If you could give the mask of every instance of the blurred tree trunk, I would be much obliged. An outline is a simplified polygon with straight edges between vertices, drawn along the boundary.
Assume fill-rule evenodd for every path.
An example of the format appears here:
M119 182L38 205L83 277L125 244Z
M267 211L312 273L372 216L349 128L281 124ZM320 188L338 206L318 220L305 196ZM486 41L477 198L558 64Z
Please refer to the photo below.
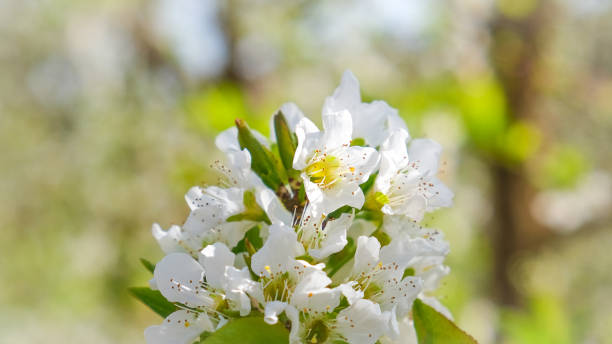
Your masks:
M537 114L536 103L542 95L538 85L538 78L541 73L542 53L546 46L547 32L550 22L550 4L546 1L539 1L530 12L518 17L511 18L503 13L498 13L491 23L492 42L490 55L492 64L506 96L510 123L519 120L535 123ZM535 191L528 181L522 165L513 165L497 161L492 164L494 201L493 248L494 261L493 284L496 301L504 305L516 305L520 302L518 293L511 280L514 259L521 250L535 247L549 236L549 231L539 225L531 215L529 207Z

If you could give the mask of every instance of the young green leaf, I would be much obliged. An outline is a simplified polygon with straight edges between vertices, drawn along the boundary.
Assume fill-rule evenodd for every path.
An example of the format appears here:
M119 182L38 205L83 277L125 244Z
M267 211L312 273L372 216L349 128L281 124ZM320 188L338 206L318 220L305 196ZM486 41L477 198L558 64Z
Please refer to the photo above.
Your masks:
M293 160L297 145L297 137L290 130L285 117L281 111L278 111L274 116L274 126L280 159L287 172L290 176L295 178L299 175L297 171L293 169Z
M212 333L201 342L201 344L223 344L230 343L253 344L286 344L289 340L289 331L280 323L273 325L266 324L261 317L245 317L232 320L227 324L218 330Z
M270 150L260 143L250 130L245 122L238 118L235 122L238 132L238 139L241 149L247 149L251 156L251 169L262 179L263 183L275 191L282 184L284 184L284 179L286 179L282 165L279 163Z
M154 273L155 268L155 264L154 264L147 260L143 258L140 258L140 261L142 264L149 272Z
M172 313L177 309L175 305L166 300L160 292L146 287L133 287L128 289L132 295L150 308L155 312L161 316L165 318Z
M378 173L379 172L376 172L371 174L367 181L361 184L360 183L360 187L365 196L374 184Z
M245 207L245 211L239 214L232 215L225 220L228 222L232 222L249 220L259 222L265 222L271 225L271 222L268 217L264 210L260 207L256 201L256 197L252 191L245 191L243 195L243 202Z
M231 251L236 254L249 251L247 245L251 245L255 251L260 249L263 245L263 241L260 235L260 226L254 226L247 231L244 236Z
M339 218L342 214L351 212L353 208L351 206L345 205L328 214L328 219L335 219Z
M477 342L469 335L460 329L451 321L431 307L420 300L416 299L413 304L412 313L419 344L477 344Z

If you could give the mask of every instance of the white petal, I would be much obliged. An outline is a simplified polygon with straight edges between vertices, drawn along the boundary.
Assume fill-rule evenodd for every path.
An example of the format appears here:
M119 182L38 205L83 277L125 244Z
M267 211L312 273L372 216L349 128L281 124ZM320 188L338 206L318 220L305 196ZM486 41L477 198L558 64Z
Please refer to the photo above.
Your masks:
M359 82L355 76L350 70L346 70L343 75L339 86L337 87L332 96L328 97L325 102L323 109L323 114L349 109L352 107L361 103L360 89Z
M402 271L404 270L413 258L422 254L423 252L421 249L420 240L415 240L407 235L397 237L389 244L380 249L380 261L384 264L397 264Z
M208 297L205 289L203 289L200 283L203 279L204 273L203 267L189 255L184 253L172 253L163 258L156 266L154 273L156 284L163 296L170 302L179 302L189 306L208 306L212 305L212 299Z
M413 302L422 289L422 281L420 277L409 276L398 282L392 279L385 280L382 286L385 292L385 293L376 299L384 310L390 310L395 308L395 311L398 317L402 317L408 314L412 307ZM400 279L402 274L397 274L395 278Z
M218 242L214 244L206 246L200 253L199 260L200 264L204 267L205 271L206 281L211 287L218 289L224 288L225 282L225 270L226 266L233 266L235 257L235 254L231 252L225 244Z
M251 296L259 302L264 303L263 292L261 289L261 285L250 279L248 268L246 268L239 270L231 266L226 266L225 273L227 282L225 288L227 298L232 301L237 305L241 316L245 316L249 314L251 309L251 300L249 296Z
M270 227L270 233L262 248L252 256L251 266L255 274L263 276L269 273L275 273L288 270L288 266L294 261L294 257L302 253L303 249L297 240L297 235L291 227L279 224L272 224Z
M403 237L407 236L414 241L414 247L417 251L419 255L446 255L449 251L449 244L446 240L445 242L443 233L439 230L426 228L410 220L404 216L384 216L383 229L393 240L404 241Z
M387 208L381 209L384 213L392 215L399 214L403 214L416 221L421 221L423 218L427 208L427 201L421 194L416 194L409 198L405 199L401 205L396 207L396 209Z
M383 158L389 160L392 165L398 169L403 169L409 163L408 156L408 151L406 143L409 137L408 132L402 129L394 131L382 145L380 149Z
M359 299L354 304L340 312L337 317L337 331L342 335L352 344L374 344L381 336L389 331L389 321L390 313L386 313L381 312L380 308L377 304L365 299Z
M344 110L343 111L326 114L323 115L323 122L324 134L321 140L324 150L334 149L345 145L349 145L352 138L352 120L351 115L348 111Z
M181 227L174 225L169 228L168 231L164 231L159 224L155 223L152 227L152 233L153 237L157 240L161 248L164 253L183 252L186 250L179 244L182 238Z
M153 290L158 290L158 289L155 278L154 277L150 279L148 283L149 283L150 288Z
M287 225L291 225L292 219L292 214L287 210L279 199L272 190L264 187L256 189L256 196L257 202L262 208L266 213L268 217L272 223L281 223Z
M441 264L441 260L445 257L440 257L440 261L432 264L424 264L421 268L423 269L417 269L417 275L424 279L423 289L427 291L431 291L437 289L442 279L443 278L450 273L450 267ZM430 257L422 259L425 261L430 260L434 260L436 257Z
M415 164L417 169L424 175L429 176L435 176L438 170L438 166L442 148L438 143L430 139L415 139L411 141L408 153L411 165Z
M437 298L420 295L419 298L422 301L433 308L440 313L450 320L454 321L453 317L450 311L450 310L441 303Z
M269 324L276 324L278 321L278 315L284 311L287 306L287 302L275 301L270 302L266 303L264 313L264 321Z
M226 243L228 247L235 247L239 241L243 239L245 234L249 229L253 227L254 223L253 221L238 221L236 222L226 222L216 228L217 231L210 233L212 234L216 234L216 237L210 237L210 242L217 240Z
M358 239L357 246L354 258L353 273L357 274L364 271L367 271L373 268L378 264L379 260L380 243L376 238L372 237L360 236Z
M231 169L227 169L226 173L225 173L231 185L243 188L248 188L253 186L253 182L260 182L260 179L251 171L251 157L250 152L246 149L241 150L226 152Z
M347 243L347 229L351 226L354 215L352 214L344 214L336 220L328 221L323 231L325 237L318 246L319 248L310 249L309 254L316 259L321 260L334 253L341 251Z
M352 183L348 183L326 190L321 190L317 184L310 182L305 174L302 174L305 190L309 201L315 213L326 215L343 206L346 205L359 209L362 207L365 201L365 197L362 190L356 182Z
M314 151L314 150L318 148L319 142L323 134L319 130L314 123L313 123L307 118L305 117L300 120L296 126L295 133L298 140L298 145L294 154L293 167L298 170L302 170L307 166L308 162Z
M392 307L394 308L390 311L389 323L389 327L388 336L392 339L397 340L400 335L400 330L398 320L397 321L396 307Z
M322 271L316 270L305 275L296 286L290 303L301 310L307 310L307 312L315 312L312 314L327 312L331 311L338 306L341 290L337 289L330 289L325 287L331 283L331 279Z
M454 195L452 191L445 185L439 180L435 177L430 178L430 183L434 186L430 188L429 193L433 195L428 198L427 206L429 210L434 210L441 207L450 207L452 204Z
M349 109L353 118L353 125L354 129L353 134L353 138L363 138L369 146L374 147L378 146L390 135L387 127L389 115L393 113L397 114L397 110L393 109L385 101L374 101L371 103L362 103Z
M343 160L343 164L349 167L350 171L352 167L356 170L345 176L348 177L353 181L355 181L359 184L364 183L369 177L371 173L375 171L378 166L379 158L380 157L378 153L374 148L354 146L346 148L340 156Z
M214 186L211 186L204 189L205 194L211 197L219 203L223 205L224 213L231 214L242 212L244 209L243 200L243 196L244 190L240 188L235 187L227 188L222 188Z
M299 321L299 313L292 305L288 305L285 309L285 313L291 322L290 339L290 344L301 344L301 340L299 337L300 322Z
M362 290L357 290L353 287L358 284L357 283L356 281L352 281L342 284L337 287L347 299L348 303L352 305L354 303L358 300L363 298L364 294Z
M237 136L238 131L236 127L232 127L218 134L215 140L215 144L219 150L224 152L235 151L239 151L240 147Z
M195 339L199 337L202 332L206 331L213 332L213 327L206 313L197 313L184 310L179 310L169 315L160 325L151 326L146 329L144 335L147 344L187 344L192 343Z
M187 231L194 233L201 233L224 222L228 216L244 211L243 198L243 189L233 187L231 188L221 188L213 186L204 189L197 187L192 187L184 197L192 210L183 227Z
M392 111L388 112L387 123L387 128L389 133L390 133L398 129L402 129L408 132L408 129L405 122L404 121L399 115L397 111L397 110L392 108ZM408 139L410 138L409 136Z

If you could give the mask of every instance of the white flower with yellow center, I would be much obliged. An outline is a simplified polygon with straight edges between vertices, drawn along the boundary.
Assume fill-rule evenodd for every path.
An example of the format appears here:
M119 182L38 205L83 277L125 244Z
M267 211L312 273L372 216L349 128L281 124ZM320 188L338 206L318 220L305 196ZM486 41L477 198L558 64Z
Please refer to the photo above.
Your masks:
M365 182L378 165L378 154L375 149L367 147L351 146L352 123L351 114L345 111L323 115L323 132L319 131L317 127L307 118L302 118L296 126L296 135L298 139L298 145L294 156L293 167L301 172L307 197L315 213L325 215L345 205L357 208L361 208L364 202L364 195L359 185Z
M168 301L165 306L174 311L159 324L145 329L147 344L194 343L205 332L213 332L223 326L255 326L247 316L259 317L267 324L281 324L266 330L283 332L286 327L290 344L359 344L392 343L415 339L411 313L414 300L418 298L450 318L450 313L432 294L449 269L443 262L450 248L441 232L418 225L425 213L451 204L453 194L437 178L441 148L435 141L420 139L409 141L408 130L395 109L381 101L362 103L357 79L348 71L343 75L341 84L325 102L322 113L323 130L319 130L293 103L285 103L272 118L270 139L252 130L241 120L236 120L236 127L222 132L214 141L227 158L212 164L222 175L219 186L192 187L185 197L191 211L183 226L171 226L166 232L156 223L151 230L166 256L156 264L150 286ZM134 294L154 309L166 301L150 299ZM205 335L211 340L227 335L232 329ZM240 331L230 341L241 342L251 331Z
M406 144L408 133L403 130L397 130L383 143L380 149L381 159L379 174L376 179L374 190L371 196L376 203L380 206L383 213L391 215L402 214L420 222L426 212L452 205L453 194L437 177L441 148L439 144L432 140L426 139L416 139L411 141L409 149Z
M422 278L406 272L410 262L418 255L420 243L406 238L402 240L395 240L381 249L380 243L373 237L360 236L358 240L350 280L357 282L352 285L353 289L363 294L363 298L377 303L383 311L390 312L390 328L395 331L396 319L406 316L412 307L412 303L422 289ZM391 332L391 336L398 334Z
M324 264L312 265L304 261L295 259L295 257L304 253L303 247L297 240L297 235L292 228L282 225L273 224L270 228L270 234L263 247L252 256L251 266L254 273L260 277L259 282L263 291L265 315L264 320L271 324L277 323L279 314L285 312L290 319L298 313L303 322L313 323L338 307L342 293L341 288L328 288L332 281L323 270ZM302 323L292 320L291 337L293 342L300 342L300 338L304 336Z
M251 308L251 298L262 300L263 296L259 284L251 279L247 267L240 270L233 267L235 256L223 243L216 243L205 248L200 253L199 262L189 255L184 253L170 253L155 266L153 286L168 300L184 310L173 313L161 326L148 331L152 333L160 333L166 331L170 331L178 336L184 335L186 339L191 332L199 328L198 336L203 330L210 331L214 329L211 323L221 324L225 320L216 309L226 306L231 310L238 310L241 316L249 315ZM177 323L182 323L184 328L176 327ZM178 314L186 319L177 319ZM211 325L202 327L205 322ZM189 324L197 325L191 329ZM162 326L171 326L169 330ZM173 343L170 339L167 343Z

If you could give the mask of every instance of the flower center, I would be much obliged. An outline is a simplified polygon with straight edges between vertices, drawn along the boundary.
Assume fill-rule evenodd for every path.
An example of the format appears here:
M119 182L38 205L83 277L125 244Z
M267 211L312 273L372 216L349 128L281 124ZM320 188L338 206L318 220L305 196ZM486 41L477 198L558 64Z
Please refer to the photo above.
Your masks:
M341 164L339 159L333 156L324 156L321 158L317 159L309 165L307 166L305 170L311 181L317 184L322 188L328 188L338 181L341 176Z
M285 301L289 300L293 292L294 286L295 288L294 282L290 277L288 271L283 273L272 274L270 277L262 277L260 281L262 282L264 298L268 301L273 300L281 301Z
M327 326L323 320L317 318L309 327L309 331L306 336L306 343L325 343L329 336L329 330Z

